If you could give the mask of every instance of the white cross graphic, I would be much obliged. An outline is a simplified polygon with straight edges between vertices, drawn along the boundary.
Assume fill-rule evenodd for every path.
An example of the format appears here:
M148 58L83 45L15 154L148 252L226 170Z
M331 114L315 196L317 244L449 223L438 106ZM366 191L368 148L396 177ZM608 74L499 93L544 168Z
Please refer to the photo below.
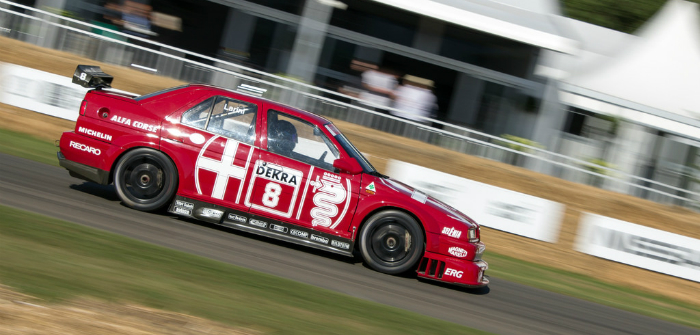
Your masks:
M202 194L199 181L198 170L203 169L217 173L215 184L212 191L212 197L218 199L223 199L227 186L228 181L230 177L242 180L246 177L248 160L245 167L234 166L233 163L237 150L239 142L227 139L221 161L205 157L204 154L209 146L218 136L214 136L204 145L199 154L196 164L196 184L198 193ZM237 196L236 203L239 200ZM251 147L251 153L253 151Z

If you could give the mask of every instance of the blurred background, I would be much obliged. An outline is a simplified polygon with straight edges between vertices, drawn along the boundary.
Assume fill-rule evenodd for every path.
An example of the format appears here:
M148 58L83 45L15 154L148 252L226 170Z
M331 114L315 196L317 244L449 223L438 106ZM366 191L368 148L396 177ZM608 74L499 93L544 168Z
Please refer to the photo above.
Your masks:
M241 89L318 113L462 152L516 165L549 175L659 202L697 209L700 198L700 95L694 94L700 72L700 52L696 3L682 1L542 0L523 1L451 0L197 0L25 0L15 2L1 1L0 34L37 45L71 52L100 61L190 82L209 83L234 89Z

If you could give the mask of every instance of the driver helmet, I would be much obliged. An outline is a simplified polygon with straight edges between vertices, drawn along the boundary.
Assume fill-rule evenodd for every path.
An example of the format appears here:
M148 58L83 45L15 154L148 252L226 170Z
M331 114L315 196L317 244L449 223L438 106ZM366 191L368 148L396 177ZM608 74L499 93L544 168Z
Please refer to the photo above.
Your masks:
M290 121L279 120L274 123L269 135L268 146L271 151L282 154L290 154L296 146L298 142L298 137L296 129Z

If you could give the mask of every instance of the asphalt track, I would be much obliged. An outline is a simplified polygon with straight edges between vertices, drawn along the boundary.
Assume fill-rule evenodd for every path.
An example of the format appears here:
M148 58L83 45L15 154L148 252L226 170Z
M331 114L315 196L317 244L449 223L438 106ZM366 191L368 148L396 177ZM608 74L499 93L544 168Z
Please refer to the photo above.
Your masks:
M469 290L418 280L411 276L403 277L384 275L368 269L358 260L349 258L214 226L180 219L169 215L138 212L121 205L112 186L102 186L70 177L66 170L0 153L0 204L38 213L119 234L140 240L290 279L479 329L500 334L700 334L699 330L499 279L493 277L488 290Z

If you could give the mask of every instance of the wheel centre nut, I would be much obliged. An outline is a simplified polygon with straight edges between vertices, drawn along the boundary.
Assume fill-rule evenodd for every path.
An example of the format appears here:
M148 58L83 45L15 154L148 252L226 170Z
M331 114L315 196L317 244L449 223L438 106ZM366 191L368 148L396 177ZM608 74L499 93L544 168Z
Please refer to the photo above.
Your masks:
M391 248L395 247L396 243L396 241L394 237L389 237L387 240L387 245Z
M143 185L144 183L144 185L149 183L150 182L150 178L149 176L144 174L144 175L141 176L140 180Z

